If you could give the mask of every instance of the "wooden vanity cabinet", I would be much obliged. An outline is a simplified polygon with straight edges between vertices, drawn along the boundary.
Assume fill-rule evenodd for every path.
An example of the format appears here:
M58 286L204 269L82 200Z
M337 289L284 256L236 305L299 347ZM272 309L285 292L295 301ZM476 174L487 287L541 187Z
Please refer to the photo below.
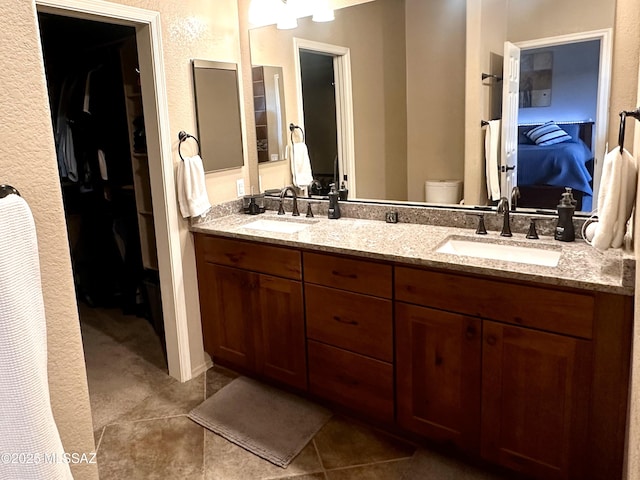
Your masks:
M633 316L633 297L446 272L388 263L195 234L204 347L215 361L301 389L323 398L382 423L397 423L402 429L444 443L534 479L607 480L622 478Z
M307 389L307 375L303 300L301 277L300 252L264 245L196 234L195 240L204 346L214 361L247 372L266 377L302 390Z
M398 420L404 428L437 440L450 440L463 448L473 450L474 441L479 441L479 453L487 460L538 479L621 479L628 383L632 310L632 298L599 293L556 289L398 266L395 270L397 386ZM474 399L476 409L465 403L468 396Z

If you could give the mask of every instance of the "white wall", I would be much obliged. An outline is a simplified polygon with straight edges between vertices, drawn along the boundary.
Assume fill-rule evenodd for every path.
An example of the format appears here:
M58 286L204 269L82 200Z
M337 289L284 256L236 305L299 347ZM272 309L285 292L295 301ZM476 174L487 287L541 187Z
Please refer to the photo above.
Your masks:
M545 48L522 50L522 54L533 54L539 52L553 52L553 63L551 105L546 107L519 108L519 123L531 123L551 120L560 121L595 120L596 116L599 66L600 41L589 41Z

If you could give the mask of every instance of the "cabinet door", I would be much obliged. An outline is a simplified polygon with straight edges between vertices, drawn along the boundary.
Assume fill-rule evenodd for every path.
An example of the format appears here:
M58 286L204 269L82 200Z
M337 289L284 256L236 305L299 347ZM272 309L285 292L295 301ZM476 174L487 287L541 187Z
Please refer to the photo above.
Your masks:
M256 332L256 350L258 367L261 374L303 390L307 389L304 318L302 284L299 282L266 275L259 275L258 302L256 306L256 316L259 320L260 327Z
M255 291L258 281L257 274L238 269L215 265L205 262L198 264L199 274L199 284L204 346L206 350L213 358L230 366L236 366L251 370L255 368L254 342L252 333L254 322Z
M587 428L590 390L591 343L584 340L485 321L483 327L482 436L482 455L488 460L542 479L566 479L589 478L583 470L588 463L586 457Z
M481 319L406 304L397 302L396 307L396 358L398 421L405 428L438 441L452 442L467 451L477 451L479 440L481 361Z

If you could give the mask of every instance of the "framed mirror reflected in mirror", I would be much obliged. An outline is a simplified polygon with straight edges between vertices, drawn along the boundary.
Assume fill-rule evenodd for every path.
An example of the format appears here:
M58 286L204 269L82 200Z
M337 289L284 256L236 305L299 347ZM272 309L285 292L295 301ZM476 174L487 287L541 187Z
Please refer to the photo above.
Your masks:
M200 142L201 155L205 172L210 172L242 167L244 163L243 152L239 94L238 73L237 64L193 59L192 64L198 137Z
M590 53L577 51L580 42L593 42L594 38L581 38L580 33L613 29L616 0L590 1L588 6L577 0L568 0L549 12L547 2L539 0L520 5L513 2L483 2L468 0L425 2L417 0L375 0L335 10L335 22L318 24L301 17L295 30L279 30L273 25L250 29L252 64L281 64L283 71L283 85L287 99L286 122L301 125L305 130L311 161L322 154L321 162L337 167L333 181L348 177L349 198L418 202L427 200L427 181L438 187L449 181L456 194L444 203L457 203L464 198L466 206L487 204L483 119L493 119L490 112L491 90L496 88L496 80L482 80L481 72L491 72L491 56L502 56L505 40L522 45L524 55L530 55L533 73L526 76L533 85L523 85L523 91L536 96L536 101L513 127L522 134L547 121L563 124L592 124L591 138L568 134L576 144L587 149L580 170L584 174L573 190L594 196L606 141L606 102L609 98L610 71L602 71L602 54L610 56L611 36L607 45L590 43ZM331 58L333 82L324 81L337 112L324 115L336 128L337 159L313 146L315 136L310 126L322 115L309 108L302 95L305 89L304 56L310 53ZM279 167L259 165L262 189L278 188L290 182L290 166L284 161ZM559 51L550 39L546 45L541 40L565 36L569 53ZM551 191L548 198L531 208L554 208L558 200ZM562 190L573 181L562 177L554 186ZM469 103L476 109L470 118ZM588 75L590 84L582 82ZM526 178L520 185L527 188ZM607 77L606 86L600 79Z

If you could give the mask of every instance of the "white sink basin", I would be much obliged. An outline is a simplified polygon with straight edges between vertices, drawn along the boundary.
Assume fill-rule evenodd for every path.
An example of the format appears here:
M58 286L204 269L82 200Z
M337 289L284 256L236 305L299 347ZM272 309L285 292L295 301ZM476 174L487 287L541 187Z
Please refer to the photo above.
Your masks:
M561 255L560 251L525 246L490 243L478 240L449 239L435 251L438 253L443 253L480 258L513 262L544 266L555 267L558 263Z
M290 234L299 232L307 228L313 224L311 223L305 223L292 221L260 219L242 226L242 228L279 233L285 233Z

